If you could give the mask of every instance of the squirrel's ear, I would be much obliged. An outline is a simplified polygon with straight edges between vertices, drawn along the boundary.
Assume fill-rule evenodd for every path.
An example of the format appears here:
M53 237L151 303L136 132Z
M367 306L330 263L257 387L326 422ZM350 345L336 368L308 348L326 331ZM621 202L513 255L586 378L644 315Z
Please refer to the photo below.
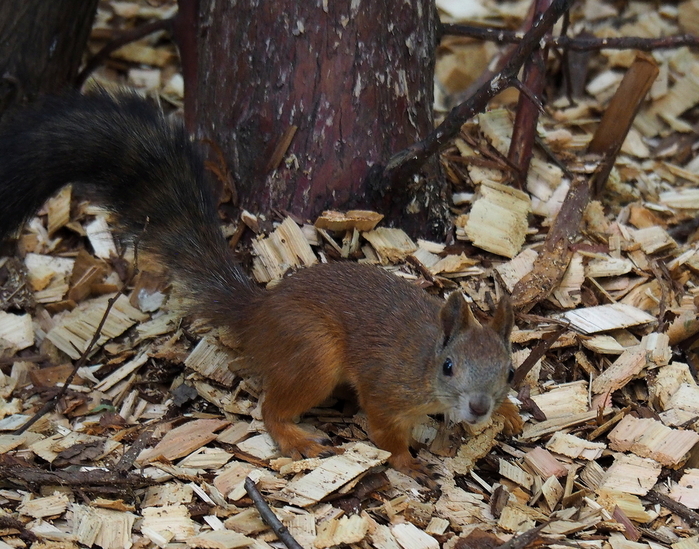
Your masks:
M493 318L489 326L498 333L506 343L509 343L511 333L514 323L514 314L511 300L509 296L503 293Z
M473 314L469 305L464 299L460 291L456 291L451 293L447 301L443 306L440 312L440 319L445 335L445 342L458 331L467 329L469 327L480 326L480 324Z

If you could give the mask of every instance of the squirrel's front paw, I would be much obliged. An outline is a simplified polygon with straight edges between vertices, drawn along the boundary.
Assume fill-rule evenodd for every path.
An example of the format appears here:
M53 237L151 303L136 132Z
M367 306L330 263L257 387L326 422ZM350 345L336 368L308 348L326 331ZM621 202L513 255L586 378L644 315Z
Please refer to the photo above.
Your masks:
M436 481L440 476L435 472L426 464L417 459L411 457L409 453L393 456L389 460L390 465L397 470L409 476L421 484L433 491L438 489L439 485Z

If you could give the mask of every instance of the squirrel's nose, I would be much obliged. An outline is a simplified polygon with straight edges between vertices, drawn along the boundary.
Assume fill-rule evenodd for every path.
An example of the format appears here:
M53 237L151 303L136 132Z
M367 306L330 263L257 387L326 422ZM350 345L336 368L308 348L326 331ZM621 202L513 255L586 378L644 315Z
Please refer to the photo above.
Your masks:
M476 395L469 400L469 408L472 413L476 416L485 416L490 410L490 400L488 396L484 395Z

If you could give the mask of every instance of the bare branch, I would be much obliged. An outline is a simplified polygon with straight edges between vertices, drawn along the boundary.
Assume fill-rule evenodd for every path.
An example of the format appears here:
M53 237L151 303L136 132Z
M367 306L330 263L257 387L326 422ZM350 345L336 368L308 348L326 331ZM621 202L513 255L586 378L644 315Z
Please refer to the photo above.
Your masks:
M244 485L246 490L259 512L264 522L270 526L280 540L290 549L303 549L301 545L295 540L286 527L282 524L269 506L264 500L261 494L257 488L253 480L247 477Z
M699 47L699 37L688 34L657 38L625 37L596 38L592 37L577 37L561 36L544 38L543 43L547 46L576 51L595 51L603 49L633 49L643 51L651 51L659 49L670 49L685 46L693 48ZM443 24L441 28L442 35L464 36L504 44L517 44L522 42L525 36L522 32L457 24Z

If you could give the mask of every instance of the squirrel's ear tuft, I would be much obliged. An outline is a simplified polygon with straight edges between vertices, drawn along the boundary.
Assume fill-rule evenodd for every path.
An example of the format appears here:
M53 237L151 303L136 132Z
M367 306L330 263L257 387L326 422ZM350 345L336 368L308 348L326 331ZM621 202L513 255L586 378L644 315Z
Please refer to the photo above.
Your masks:
M506 343L509 344L510 337L514 322L514 314L511 300L509 296L503 293L493 318L490 324L490 327L497 332Z
M457 332L475 326L480 326L480 324L473 314L469 305L464 299L460 291L456 291L451 293L448 299L440 311L440 318L443 330L445 334L445 343L449 339Z

